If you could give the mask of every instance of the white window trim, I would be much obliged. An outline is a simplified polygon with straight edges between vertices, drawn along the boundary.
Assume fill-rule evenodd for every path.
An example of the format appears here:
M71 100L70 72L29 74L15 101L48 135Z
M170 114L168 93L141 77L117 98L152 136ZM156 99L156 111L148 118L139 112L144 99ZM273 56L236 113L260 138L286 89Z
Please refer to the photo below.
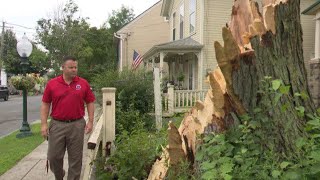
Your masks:
M183 39L184 38L184 34L185 32L184 33L185 27L184 29L185 25L185 16L186 18L185 13L185 5L183 0L179 7L179 39ZM182 34L182 38L181 36L180 32L181 34L181 29L180 25L181 21L181 14L183 14L183 21ZM183 5L183 13L181 13L181 8Z
M190 10L191 8L190 4L191 5L192 0L190 0L189 3L189 33L190 35L194 35L196 32L197 17L195 16L197 16L196 11L197 13L197 0L193 0L195 1L195 7L194 12L191 12ZM191 23L191 15L194 13L195 19L194 30L192 32L190 31Z
M172 26L171 31L171 35L170 39L173 41L175 41L177 39L176 36L177 33L176 32L177 31L176 24L176 16L177 18L176 12L173 12L172 15L172 22L171 20ZM174 37L173 31L175 29L175 35ZM175 14L175 19L174 17ZM175 37L174 39L172 38Z

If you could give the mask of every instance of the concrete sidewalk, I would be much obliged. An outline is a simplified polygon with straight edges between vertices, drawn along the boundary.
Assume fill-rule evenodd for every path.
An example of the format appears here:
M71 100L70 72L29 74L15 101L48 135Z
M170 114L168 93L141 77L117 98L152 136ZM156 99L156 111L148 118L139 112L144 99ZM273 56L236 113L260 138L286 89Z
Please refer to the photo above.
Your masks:
M1 176L0 175L0 180L55 180L53 173L49 170L47 174L46 169L46 165L47 155L48 143L49 142L45 141L35 149L28 155L16 164L13 168L9 170ZM87 152L87 142L90 135L85 135L84 140L83 159L83 163L81 175L81 180L82 178L84 166L86 162ZM66 151L64 159L64 166L63 166L66 172L65 178L63 179L67 180L68 166L68 156ZM95 117L95 123L100 118L101 112L100 108L96 108Z

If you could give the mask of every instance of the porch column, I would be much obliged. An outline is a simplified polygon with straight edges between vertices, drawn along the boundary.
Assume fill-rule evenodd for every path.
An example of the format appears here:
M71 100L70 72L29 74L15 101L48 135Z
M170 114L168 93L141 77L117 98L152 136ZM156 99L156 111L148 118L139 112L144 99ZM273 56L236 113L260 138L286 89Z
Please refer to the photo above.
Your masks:
M170 85L172 84L168 85L168 111L170 115L173 115L174 113L174 105L175 101L174 90L174 85Z
M195 54L197 58L198 74L198 88L196 89L201 90L203 89L203 77L204 79L203 74L203 60L202 56L203 56L201 52L196 52Z
M160 72L160 80L162 83L163 73L163 68L164 58L166 54L167 53L161 52L160 53L160 68L159 66Z

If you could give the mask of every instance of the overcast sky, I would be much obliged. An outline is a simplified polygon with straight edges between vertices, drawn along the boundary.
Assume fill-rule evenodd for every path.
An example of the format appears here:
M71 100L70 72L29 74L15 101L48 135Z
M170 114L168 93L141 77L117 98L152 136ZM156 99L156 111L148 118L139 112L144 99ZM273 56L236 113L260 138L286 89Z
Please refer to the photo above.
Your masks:
M28 29L9 24L7 24L16 34L18 38L22 36L25 31L29 39L34 39L35 29L37 20L42 18L46 18L56 9L58 5L65 4L68 0L2 0L0 8L0 20L10 23L32 28L33 29ZM111 14L112 10L116 10L120 8L122 4L130 8L134 9L135 15L138 15L150 7L154 4L160 0L73 0L79 7L80 12L80 16L85 17L90 17L89 22L91 26L100 27L107 19L109 14Z

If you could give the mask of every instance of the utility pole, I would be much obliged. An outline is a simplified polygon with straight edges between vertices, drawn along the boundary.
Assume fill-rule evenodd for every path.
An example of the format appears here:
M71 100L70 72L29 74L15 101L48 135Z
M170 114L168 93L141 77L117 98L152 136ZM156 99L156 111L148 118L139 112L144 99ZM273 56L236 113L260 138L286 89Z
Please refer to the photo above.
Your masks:
M3 63L3 59L4 55L3 57L4 51L4 41L5 27L5 23L3 20L2 24L2 28L1 39L1 45L0 54L1 52L0 57L0 71L2 69Z

